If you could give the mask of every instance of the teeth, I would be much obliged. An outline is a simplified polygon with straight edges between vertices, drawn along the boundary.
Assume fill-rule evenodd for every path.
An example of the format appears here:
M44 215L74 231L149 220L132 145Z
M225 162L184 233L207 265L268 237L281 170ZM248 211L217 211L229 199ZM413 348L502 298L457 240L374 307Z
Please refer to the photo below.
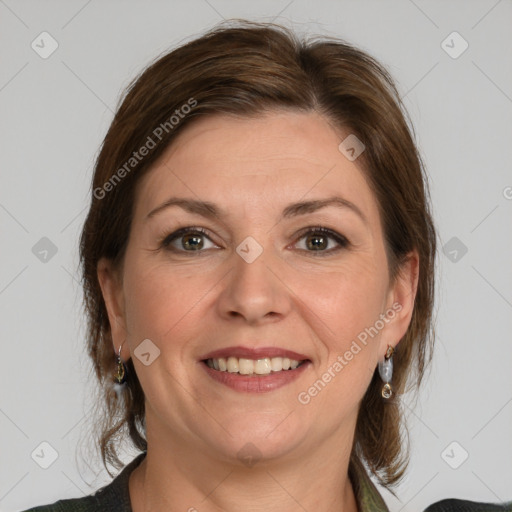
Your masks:
M244 375L248 375L254 373L254 361L249 359L240 358L239 361L239 373ZM215 358L214 360L214 365L215 363Z
M281 371L283 368L283 359L280 357L274 357L276 358L271 358L271 370L275 372L277 371Z
M258 359L254 365L254 373L258 374L259 375L270 374L271 370L271 363L270 358L267 358L263 359Z
M232 373L238 373L242 375L265 375L284 370L295 369L303 362L296 360L290 359L286 357L280 357L266 358L255 360L244 358L238 358L231 356L227 358L219 358L207 359L206 364L211 368L221 371Z
M233 357L229 357L227 361L227 368L228 372L233 373L238 373L239 369L239 363L238 358ZM211 359L207 360L211 362Z

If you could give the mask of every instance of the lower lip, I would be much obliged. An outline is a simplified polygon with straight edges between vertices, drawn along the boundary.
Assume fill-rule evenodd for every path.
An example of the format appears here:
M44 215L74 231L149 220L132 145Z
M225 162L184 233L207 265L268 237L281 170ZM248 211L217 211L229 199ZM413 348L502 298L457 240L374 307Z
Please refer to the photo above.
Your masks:
M290 383L297 379L307 368L312 362L306 361L294 370L284 370L264 375L250 376L216 370L210 367L204 362L201 363L208 375L217 381L237 391L252 393L264 393L273 391Z

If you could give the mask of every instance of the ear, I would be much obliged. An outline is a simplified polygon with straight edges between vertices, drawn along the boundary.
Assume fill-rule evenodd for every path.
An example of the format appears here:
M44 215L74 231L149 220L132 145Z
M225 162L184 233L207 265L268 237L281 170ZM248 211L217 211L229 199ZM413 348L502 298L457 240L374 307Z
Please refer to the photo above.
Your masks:
M409 252L400 268L394 282L391 283L387 301L386 315L389 320L381 338L380 357L382 359L387 349L388 344L395 347L405 334L409 326L414 308L419 276L419 256L416 250Z
M126 325L124 303L124 296L121 277L118 270L114 268L111 260L103 257L98 261L97 270L97 274L108 315L111 329L113 345L113 349L117 354L120 347L126 339ZM128 345L123 346L121 356L125 361L130 357Z

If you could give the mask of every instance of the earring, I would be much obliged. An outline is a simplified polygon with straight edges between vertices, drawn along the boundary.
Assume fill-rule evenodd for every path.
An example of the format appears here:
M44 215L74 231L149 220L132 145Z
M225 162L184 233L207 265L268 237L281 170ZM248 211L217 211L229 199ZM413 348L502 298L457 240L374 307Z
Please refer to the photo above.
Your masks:
M384 383L381 393L383 398L388 399L392 396L393 392L391 384L390 384L392 376L393 370L393 362L392 357L394 352L394 348L389 344L383 361L380 361L378 364L379 373Z
M121 356L121 351L123 343L122 345L121 343L117 356L117 364L116 371L114 374L113 379L115 384L122 385L126 382L126 366L124 362L122 361Z

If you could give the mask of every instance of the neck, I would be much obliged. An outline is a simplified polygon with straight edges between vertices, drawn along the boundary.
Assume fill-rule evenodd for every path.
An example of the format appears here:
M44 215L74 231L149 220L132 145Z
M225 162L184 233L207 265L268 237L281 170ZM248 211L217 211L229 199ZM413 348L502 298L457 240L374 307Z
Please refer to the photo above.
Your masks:
M146 459L131 473L129 486L133 512L178 512L213 512L243 510L248 512L264 510L268 512L295 512L299 510L314 510L320 512L357 512L358 510L348 471L352 437L344 438L337 432L321 446L316 446L309 450L303 450L299 457L290 455L279 457L279 461L262 459L250 467L207 454L202 450L176 439L150 428L148 423L148 447Z

